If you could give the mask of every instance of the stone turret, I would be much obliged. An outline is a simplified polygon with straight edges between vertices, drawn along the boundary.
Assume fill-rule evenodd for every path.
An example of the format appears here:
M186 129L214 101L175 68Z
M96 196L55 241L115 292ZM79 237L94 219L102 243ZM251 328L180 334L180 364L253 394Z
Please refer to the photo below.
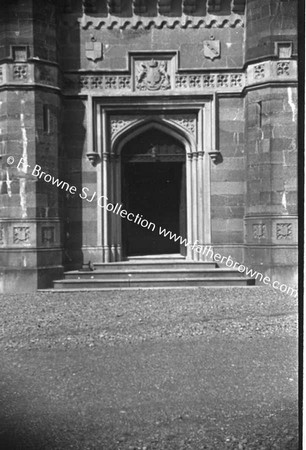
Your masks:
M58 190L32 174L36 165L42 166L45 172L57 178L58 172L58 119L60 104L58 80L56 25L56 8L53 1L28 0L21 2L12 2L8 0L1 3L1 26L4 31L1 35L0 57L1 71L0 96L1 114L1 142L2 164L1 177L3 181L1 192L1 217L0 221L1 239L1 291L32 291L40 287L50 285L52 279L61 273L61 262Z
M297 62L296 58L297 48L295 27L297 22L297 2L276 0L265 1L249 0L247 4L246 37L246 67L248 78L248 85L246 89L245 120L247 178L246 211L246 262L278 282L296 284L297 208Z

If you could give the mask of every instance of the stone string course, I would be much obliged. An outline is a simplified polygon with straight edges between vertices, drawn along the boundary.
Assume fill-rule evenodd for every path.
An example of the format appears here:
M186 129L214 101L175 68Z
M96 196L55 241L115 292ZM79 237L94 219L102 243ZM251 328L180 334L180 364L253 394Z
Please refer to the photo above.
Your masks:
M199 73L189 74L177 73L171 77L168 90L181 91L187 90L192 91L215 90L223 92L231 91L236 92L242 91L245 87L273 81L296 81L297 77L297 60L282 60L280 61L268 61L258 64L249 65L246 72L226 73ZM93 90L133 92L138 91L136 80L129 74L121 75L108 75L100 73L92 74L84 74L68 73L64 74L62 83L64 91L79 90L84 91ZM15 84L36 84L45 85L51 87L58 87L58 76L56 68L52 70L37 69L32 63L27 64L3 64L0 68L0 85Z

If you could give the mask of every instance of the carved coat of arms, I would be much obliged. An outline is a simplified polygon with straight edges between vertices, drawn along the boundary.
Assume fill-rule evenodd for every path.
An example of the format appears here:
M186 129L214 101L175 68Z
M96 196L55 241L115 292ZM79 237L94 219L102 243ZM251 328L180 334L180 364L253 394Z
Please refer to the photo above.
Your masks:
M204 55L205 57L210 59L213 60L216 58L220 57L220 52L221 48L220 41L211 39L212 40L205 40L203 43L204 51Z
M90 41L85 43L85 54L87 58L88 59L94 61L94 62L103 57L103 53L102 51L103 49L102 44L101 42L97 42L92 40L93 41Z
M146 63L142 61L137 67L136 65L137 70L136 77L136 88L140 90L152 90L152 91L161 89L165 90L171 88L170 80L170 76L168 72L167 62L163 61L157 61L153 59Z

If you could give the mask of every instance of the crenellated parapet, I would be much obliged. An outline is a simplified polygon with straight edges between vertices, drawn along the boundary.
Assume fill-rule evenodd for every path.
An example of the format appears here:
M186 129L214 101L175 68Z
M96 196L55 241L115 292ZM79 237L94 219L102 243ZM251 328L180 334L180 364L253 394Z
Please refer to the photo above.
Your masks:
M243 26L246 0L208 0L204 1L194 0L181 0L179 3L172 0L130 0L126 1L120 0L83 0L82 5L82 10L79 10L77 5L72 3L71 0L65 0L62 6L63 14L72 15L65 18L69 24L76 18L84 29L91 28L95 28L99 29L104 28L112 29L116 28L125 29L139 29L189 27L194 28L229 27L238 27Z
M133 12L135 15L139 15L147 13L147 6L145 0L133 0Z
M219 12L221 9L221 0L207 0L207 11L208 13L212 13Z

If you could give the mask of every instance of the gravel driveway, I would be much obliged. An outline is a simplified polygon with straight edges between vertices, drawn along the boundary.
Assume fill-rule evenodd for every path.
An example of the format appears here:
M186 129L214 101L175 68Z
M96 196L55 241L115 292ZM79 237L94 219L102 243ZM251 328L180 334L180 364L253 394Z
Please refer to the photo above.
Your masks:
M42 292L35 294L1 296L0 343L2 365L0 382L1 422L0 449L106 449L151 449L215 449L294 450L298 448L297 431L297 301L276 291L261 287L241 288L222 288L172 289L64 293Z

